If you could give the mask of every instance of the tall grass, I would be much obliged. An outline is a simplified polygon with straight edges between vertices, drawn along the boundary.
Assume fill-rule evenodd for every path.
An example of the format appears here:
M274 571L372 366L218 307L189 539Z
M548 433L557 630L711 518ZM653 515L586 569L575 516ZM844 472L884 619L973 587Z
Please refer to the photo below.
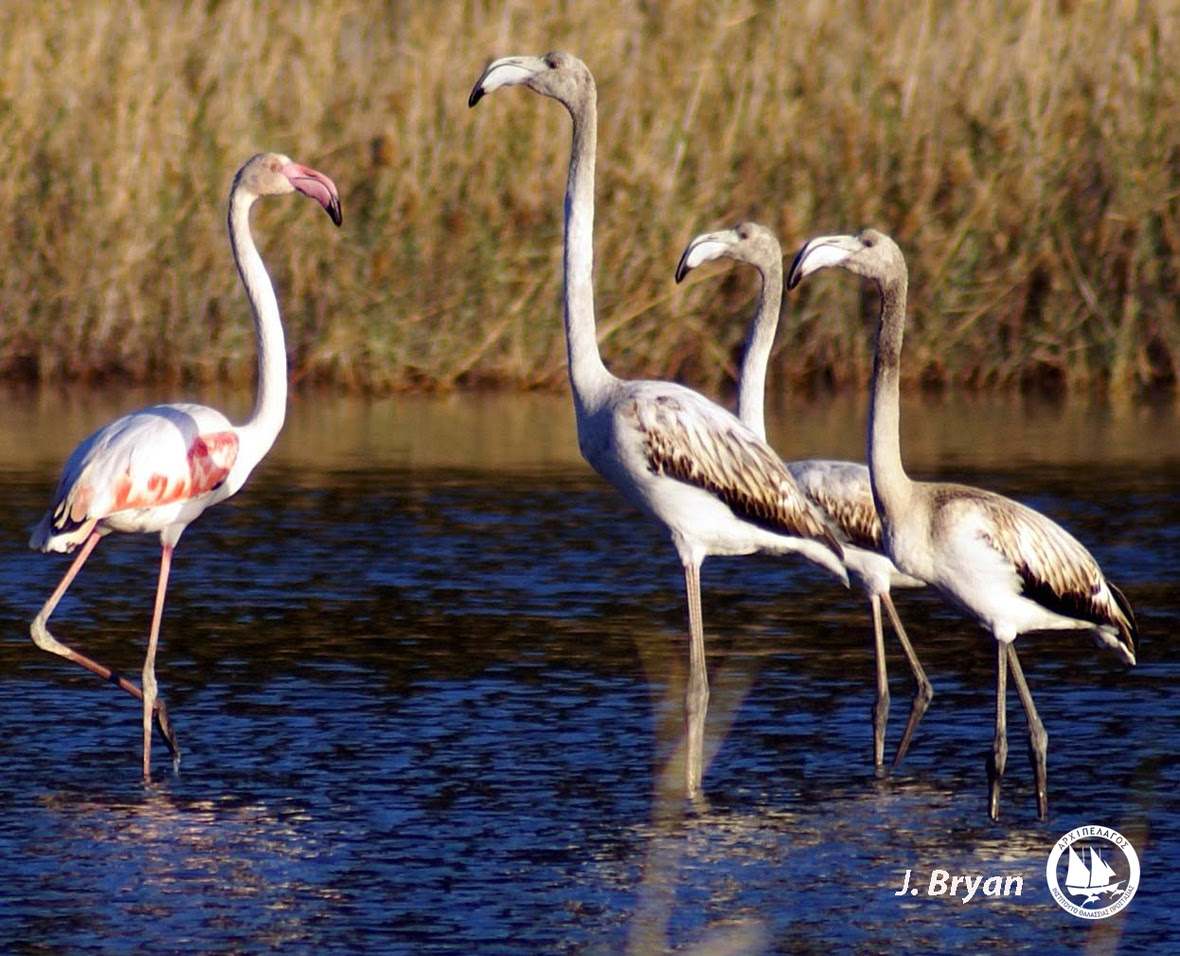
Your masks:
M939 0L667 0L663 2L384 2L325 0L102 3L9 1L0 43L0 199L10 215L0 238L0 373L13 379L249 380L253 370L253 335L224 234L224 200L234 169L256 150L277 149L330 174L341 188L346 222L339 233L300 202L259 204L255 227L283 305L295 378L359 389L475 386L552 387L564 380L559 239L569 121L556 105L514 90L466 110L468 89L489 57L566 48L585 58L599 79L600 131L596 269L602 350L619 373L669 376L716 389L732 374L754 290L744 270L702 269L678 289L671 271L691 235L751 217L778 229L788 256L809 235L875 225L898 239L911 265L906 371L912 381L1108 390L1128 394L1177 384L1180 358L1180 3L1119 0L994 2ZM860 385L869 374L872 302L858 282L813 280L787 299L772 386Z

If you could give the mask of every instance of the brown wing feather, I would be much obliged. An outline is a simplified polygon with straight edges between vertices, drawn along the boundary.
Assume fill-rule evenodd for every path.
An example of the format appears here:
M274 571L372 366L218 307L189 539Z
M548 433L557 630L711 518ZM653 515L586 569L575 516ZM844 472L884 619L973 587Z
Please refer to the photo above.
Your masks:
M653 473L666 475L707 490L725 503L739 517L775 533L821 541L843 561L843 549L823 518L807 500L774 451L737 423L716 428L716 423L690 414L675 396L661 395L651 402L636 403L629 411L643 437L648 466Z
M821 482L800 480L799 484L803 493L832 519L850 544L866 549L880 552L882 548L882 525L874 504L870 488L865 487L862 494L833 494L833 489Z
M1118 629L1121 640L1135 653L1138 643L1138 633L1131 606L1121 591L1106 579L1098 563L1081 543L1052 520L1032 509L1006 498L970 489L988 515L990 532L985 535L990 544L1011 561L1021 579L1025 596L1062 615Z

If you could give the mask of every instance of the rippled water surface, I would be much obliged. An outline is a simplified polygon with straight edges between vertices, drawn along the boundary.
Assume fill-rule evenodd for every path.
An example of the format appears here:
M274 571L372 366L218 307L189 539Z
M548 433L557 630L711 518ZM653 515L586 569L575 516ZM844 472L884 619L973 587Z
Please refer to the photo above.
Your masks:
M160 746L150 785L139 776L139 712L132 698L32 646L26 628L67 563L23 548L72 443L133 400L6 396L0 403L0 951L7 953L383 954L388 953L1163 953L1180 939L1175 862L1180 845L1180 769L1173 758L1180 729L1180 500L1180 429L1174 411L915 401L905 411L907 453L915 472L967 480L1018 497L1055 516L1084 540L1135 605L1142 633L1141 665L1129 670L1074 635L1039 635L1021 641L1022 659L1049 735L1050 821L1037 822L1018 704L1010 702L1011 750L999 824L986 819L984 762L993 730L991 641L927 593L904 593L897 602L936 690L906 762L890 776L871 771L872 642L864 604L795 560L711 558L704 571L706 633L712 686L704 799L687 804L675 789L686 651L680 571L669 543L578 461L568 398L351 401L297 398L280 444L241 493L191 526L176 553L158 670L184 755L175 769ZM141 661L159 552L154 539L115 536L104 541L52 621L59 637L135 676ZM1067 915L1048 897L1044 865L1056 837L1086 822L1115 827L1135 843L1142 865L1141 889L1123 914L1094 925ZM863 407L782 408L772 440L786 456L861 454ZM1021 879L1022 894L964 901L924 893L931 870ZM891 643L893 745L908 711L908 672ZM907 868L921 895L896 897Z

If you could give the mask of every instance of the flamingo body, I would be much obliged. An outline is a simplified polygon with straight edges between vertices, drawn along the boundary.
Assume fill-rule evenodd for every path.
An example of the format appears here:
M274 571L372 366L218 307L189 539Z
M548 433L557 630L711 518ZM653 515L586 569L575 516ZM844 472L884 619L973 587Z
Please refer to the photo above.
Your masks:
M50 508L32 534L29 547L46 552L71 552L95 530L135 533L163 533L174 545L182 530L207 508L232 495L237 489L229 480L238 455L239 439L236 431L222 413L205 406L190 404L158 405L128 414L94 432L79 444L66 463Z
M787 462L787 467L803 493L829 516L843 536L846 568L868 593L887 593L893 587L913 588L925 587L925 582L900 571L885 552L882 526L873 501L868 466L859 463L839 460L809 459Z
M840 545L820 514L809 503L771 450L731 414L692 390L673 383L657 381L619 382L617 398L582 420L578 442L586 460L630 502L668 529L679 550L704 555L743 555L759 551L803 554L842 579L846 578L838 556Z
M1096 560L1078 540L1045 515L1004 496L973 487L947 483L925 485L933 491L934 508L919 512L919 520L888 523L886 533L887 548L902 564L920 574L941 593L1003 642L1011 644L1020 634L1038 630L1075 629L1089 632L1097 645L1112 650L1127 664L1134 665L1137 635L1130 606L1120 590L1106 579ZM937 550L928 546L931 539L940 542Z

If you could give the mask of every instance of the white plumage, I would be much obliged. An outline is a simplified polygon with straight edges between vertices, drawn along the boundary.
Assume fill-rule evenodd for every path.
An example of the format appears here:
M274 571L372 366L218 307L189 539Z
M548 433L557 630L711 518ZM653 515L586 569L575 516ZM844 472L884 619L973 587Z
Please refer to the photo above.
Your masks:
M47 552L72 552L98 526L107 531L156 534L174 526L182 528L206 508L237 490L228 479L237 456L238 440L232 425L219 411L191 403L152 406L121 417L83 439L66 462L53 498L54 507L44 515L30 537L30 548ZM197 440L220 435L214 454L189 455Z

